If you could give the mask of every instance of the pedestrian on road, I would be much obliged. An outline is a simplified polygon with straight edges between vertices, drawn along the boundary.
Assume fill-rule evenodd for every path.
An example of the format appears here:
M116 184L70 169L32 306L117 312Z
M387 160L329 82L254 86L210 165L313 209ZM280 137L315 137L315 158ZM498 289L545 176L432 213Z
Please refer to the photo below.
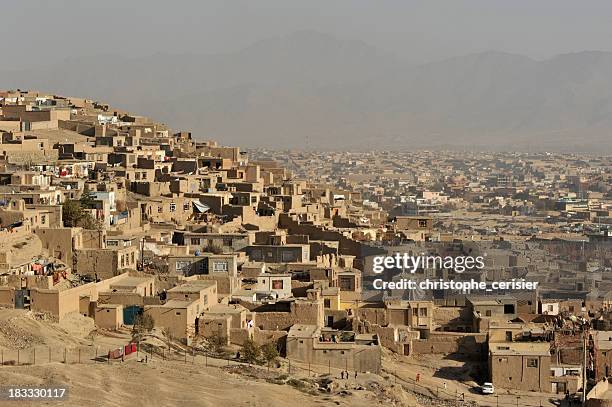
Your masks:
M341 379L344 379L344 371L341 371Z
M355 372L355 376L354 374L355 379L357 379L358 374L356 370Z

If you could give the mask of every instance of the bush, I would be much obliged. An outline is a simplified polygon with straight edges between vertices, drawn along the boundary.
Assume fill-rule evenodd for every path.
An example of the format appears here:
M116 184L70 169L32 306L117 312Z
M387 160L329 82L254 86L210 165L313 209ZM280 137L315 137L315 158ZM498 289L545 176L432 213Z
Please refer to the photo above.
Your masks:
M208 244L206 244L203 248L204 252L209 252L215 254L223 254L223 247L218 244L210 243Z
M241 355L244 360L249 363L256 363L260 356L261 352L259 347L255 343L252 339L247 339L242 346Z
M80 200L66 200L62 206L62 217L65 227L82 227L86 229L99 229L101 226L100 222L93 218L86 208L88 207Z
M219 333L217 333L207 338L208 343L210 344L210 348L214 355L225 357L228 356L229 352L227 349L227 338L223 336Z
M272 343L270 342L261 346L260 350L264 360L268 363L274 362L279 357L279 353L276 346Z
M134 321L133 334L141 334L146 332L150 332L154 327L154 319L148 314L137 314Z

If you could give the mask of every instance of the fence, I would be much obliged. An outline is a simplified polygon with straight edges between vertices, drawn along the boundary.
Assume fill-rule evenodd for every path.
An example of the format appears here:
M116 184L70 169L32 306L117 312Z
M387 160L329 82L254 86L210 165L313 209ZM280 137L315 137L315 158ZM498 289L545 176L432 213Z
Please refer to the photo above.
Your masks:
M110 362L113 358L109 359L109 355L118 348L111 348L93 345L93 346L82 345L82 346L59 347L55 346L38 346L25 349L6 349L0 350L0 366L31 365L37 365L49 363L82 364L93 364L97 363ZM134 350L134 355L139 353L138 346ZM120 354L114 359L120 359L122 354Z
M394 371L383 370L382 375L388 375L390 380L400 385L410 392L436 400L444 402L448 405L463 406L474 405L490 407L540 407L544 405L553 403L559 406L572 406L569 401L551 398L544 403L525 397L508 394L500 394L485 396L478 396L470 392L453 391L440 386L425 385L412 378L403 377ZM66 347L38 346L26 349L9 349L0 350L0 366L31 365L40 365L49 363L86 364L116 363L122 360L121 355L109 358L117 348L104 348L100 346L84 346ZM212 356L204 352L200 352L178 348L164 348L148 346L144 344L137 344L135 351L124 357L151 361L156 359L169 360L192 364L199 364L206 367L219 368L230 366L246 366L252 364L230 357L223 358ZM280 374L284 373L307 376L324 374L337 375L345 369L333 368L330 362L328 366L317 365L281 359L280 367L262 365L252 365Z

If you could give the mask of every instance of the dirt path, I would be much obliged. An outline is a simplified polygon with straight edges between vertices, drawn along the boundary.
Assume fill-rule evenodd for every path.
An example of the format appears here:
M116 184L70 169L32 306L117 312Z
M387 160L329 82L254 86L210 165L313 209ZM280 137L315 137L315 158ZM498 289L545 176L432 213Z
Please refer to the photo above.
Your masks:
M420 359L402 357L400 361L393 357L384 357L383 362L383 371L395 378L408 389L416 393L436 398L445 399L452 401L461 400L470 401L480 406L503 407L513 407L518 405L524 407L539 407L558 406L559 397L550 393L529 392L503 389L496 389L496 395L483 395L478 392L478 384L465 373L465 363L446 359L436 355L421 355ZM455 381L448 377L436 376L442 366L446 368L454 368L458 373ZM419 381L415 382L418 373Z

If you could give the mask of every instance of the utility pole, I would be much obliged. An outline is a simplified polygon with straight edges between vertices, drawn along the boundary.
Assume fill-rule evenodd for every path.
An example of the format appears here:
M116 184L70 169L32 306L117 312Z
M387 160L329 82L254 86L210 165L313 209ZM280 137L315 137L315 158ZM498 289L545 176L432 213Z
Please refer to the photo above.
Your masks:
M586 401L587 383L588 379L587 378L587 333L585 324L582 325L583 331L583 367L582 371L583 385L583 390L581 398L582 405L585 405Z
M141 239L141 249L140 253L141 271L144 271L144 243L145 239L144 235Z

